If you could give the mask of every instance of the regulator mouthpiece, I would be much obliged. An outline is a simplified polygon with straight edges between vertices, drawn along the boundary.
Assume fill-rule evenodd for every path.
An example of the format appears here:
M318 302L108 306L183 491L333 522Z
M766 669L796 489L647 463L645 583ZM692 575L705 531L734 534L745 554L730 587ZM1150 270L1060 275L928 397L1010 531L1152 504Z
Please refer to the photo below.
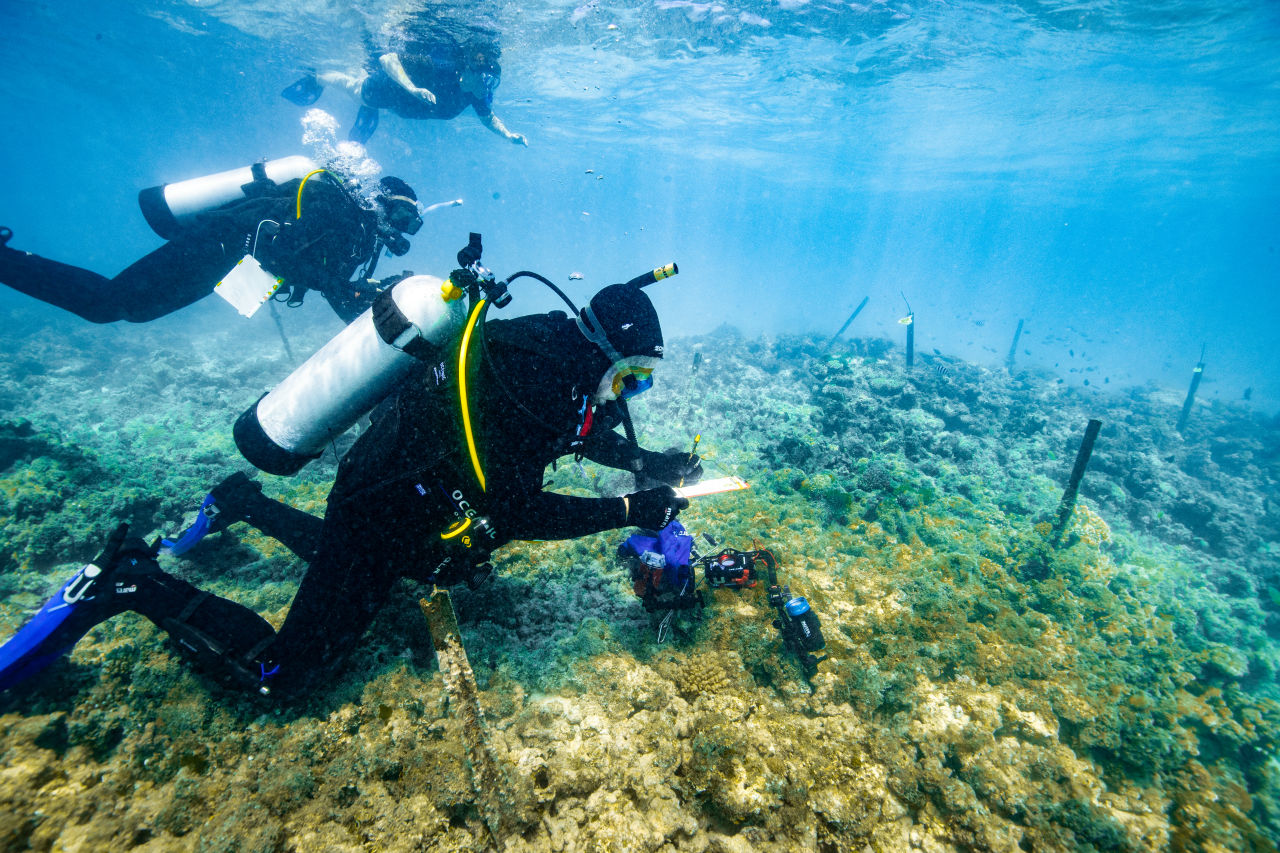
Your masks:
M410 242L402 233L389 226L379 226L379 237L382 243L391 254L398 257L405 255L410 249Z

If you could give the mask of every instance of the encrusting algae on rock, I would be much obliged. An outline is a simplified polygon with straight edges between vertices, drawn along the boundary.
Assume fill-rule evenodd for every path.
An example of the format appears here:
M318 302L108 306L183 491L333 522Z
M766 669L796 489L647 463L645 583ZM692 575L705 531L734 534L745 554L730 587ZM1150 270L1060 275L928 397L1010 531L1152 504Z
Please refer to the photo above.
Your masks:
M160 634L136 616L104 624L23 694L0 698L0 847L7 849L538 851L1272 850L1280 827L1276 631L1279 607L1265 591L1279 583L1280 520L1272 509L1252 515L1231 497L1279 481L1276 458L1259 450L1241 467L1216 448L1204 459L1158 426L1168 414L1143 398L1087 398L1035 376L954 364L949 372L903 372L874 340L826 354L816 339L749 340L722 335L673 344L663 392L634 406L647 446L685 446L695 430L718 468L750 479L750 491L699 500L680 515L687 528L739 548L770 547L787 579L821 618L829 656L809 681L781 644L762 588L711 591L701 615L680 614L663 644L613 556L622 532L567 542L512 545L485 587L452 592L495 774L476 773L474 725L440 671L414 585L403 582L347 667L316 695L279 707L202 682L166 651ZM87 433L57 414L80 403L107 423L123 415L74 374L35 386L1 366L4 388L30 422L8 425L0 520L8 538L0 621L7 636L118 518L169 530L201 491L224 474L227 459L161 465L198 433L230 434L228 418L208 415L227 379L176 350L168 368L183 380L159 387L149 409L169 411L166 431L138 445L145 413L129 413L130 429ZM233 527L167 566L279 618L302 567ZM1038 525L1053 512L1085 407L1108 423L1060 549ZM267 478L268 492L314 504L333 468L325 461L296 480ZM615 475L563 466L549 476L557 490L590 494L617 488ZM1211 414L1259 448L1279 446L1275 428L1224 409ZM95 484L66 489L73 456L95 466ZM45 544L37 504L69 531L67 541ZM266 362L240 381L262 385L279 367ZM76 341L41 343L55 360ZM689 357L709 353L695 375Z
M528 796L522 778L514 778L506 772L500 757L495 753L479 700L479 690L462 642L451 599L447 590L436 589L430 598L421 599L419 603L428 622L440 670L450 702L462 725L473 789L481 807L482 815L494 842L500 844L526 822L520 813ZM379 706L379 717L385 720L390 717L390 706Z

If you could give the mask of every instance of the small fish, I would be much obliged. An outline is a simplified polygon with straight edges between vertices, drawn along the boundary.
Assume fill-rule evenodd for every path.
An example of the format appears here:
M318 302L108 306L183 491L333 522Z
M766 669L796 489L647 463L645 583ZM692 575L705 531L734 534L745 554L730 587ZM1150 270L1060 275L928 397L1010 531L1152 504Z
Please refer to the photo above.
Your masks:
M1083 384L1086 386L1090 385L1090 380L1086 378L1085 380L1084 378Z
M1069 356L1074 358L1075 354L1073 349L1069 349Z
M1029 355L1031 354L1031 351L1028 349L1024 349L1024 354Z
M568 275L569 280L582 280L584 277L582 273L578 272L573 272Z
M942 355L941 350L937 348L933 348L933 353L936 355Z
M1243 400L1247 401L1251 400L1253 390L1251 386L1244 389L1243 396Z

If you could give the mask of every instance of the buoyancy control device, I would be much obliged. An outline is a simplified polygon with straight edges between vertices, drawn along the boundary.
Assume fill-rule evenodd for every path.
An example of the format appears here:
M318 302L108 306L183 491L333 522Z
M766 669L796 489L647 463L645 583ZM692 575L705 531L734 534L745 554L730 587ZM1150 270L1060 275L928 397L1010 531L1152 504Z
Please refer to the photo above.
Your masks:
M383 399L390 390L418 361L431 359L433 352L446 353L453 345L467 317L459 291L435 276L418 275L405 278L378 296L373 305L237 419L233 432L236 445L247 460L266 473L293 475Z
M307 156L294 155L182 181L147 188L139 192L139 204L145 219L155 233L166 240L173 239L183 221L199 213L211 210L237 200L270 194L277 186L306 176L318 168Z
M499 281L479 263L482 251L480 234L471 233L468 246L458 252L459 268L446 280L424 275L408 277L378 296L375 304L239 417L232 430L237 447L249 462L269 474L292 475L321 454L323 449L384 398L417 362L457 357L461 412L467 449L481 490L485 490L485 479L472 430L466 378L470 340L484 335L472 335L483 326L489 305L504 307L512 300L507 286L519 278L533 278L548 287L577 315L579 309L557 285L537 273L522 270ZM679 269L672 263L632 278L627 284L642 287L676 274ZM463 296L470 302L470 310L464 308Z

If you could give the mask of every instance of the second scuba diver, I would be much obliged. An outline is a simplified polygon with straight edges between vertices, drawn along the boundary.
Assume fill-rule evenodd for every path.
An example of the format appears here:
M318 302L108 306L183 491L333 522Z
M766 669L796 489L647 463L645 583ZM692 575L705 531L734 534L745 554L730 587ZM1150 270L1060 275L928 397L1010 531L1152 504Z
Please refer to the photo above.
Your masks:
M247 255L252 255L268 275L284 281L275 297L297 306L308 289L319 291L346 323L368 309L380 286L370 279L383 248L402 256L410 248L405 234L414 235L422 224L414 191L401 178L383 177L370 205L364 203L330 172L312 169L304 177L295 166L290 180L272 181L262 163L244 170L249 181L232 183L230 201L176 214L162 186L143 191L139 197L145 218L167 242L111 278L91 271L9 247L12 229L0 228L0 282L20 292L73 313L93 323L146 322L168 315L209 295ZM188 196L204 192L199 181L215 181L232 172L180 184ZM266 164L299 162L311 165L305 158L297 157Z
M575 318L559 311L485 323L477 373L466 380L474 403L460 412L458 371L448 359L423 362L374 413L373 422L340 461L323 522L297 510L275 513L275 523L290 526L310 564L279 632L249 608L203 591L159 568L153 546L126 538L123 524L96 560L71 579L30 624L0 650L0 688L13 687L71 648L93 626L127 609L139 612L170 634L180 652L214 677L264 692L308 685L351 653L399 578L409 577L442 585L476 581L488 571L487 554L511 541L568 539L628 526L660 531L689 503L666 484L614 498L587 498L543 491L544 467L569 453L661 483L694 482L702 473L696 454L646 451L616 431L626 413L624 400L648 388L663 350L662 332L651 300L632 282L603 288ZM258 523L283 505L265 499L242 477L223 483L240 498L225 510L232 518ZM461 436L469 410L468 441Z
M380 110L388 110L403 118L422 120L451 120L471 106L479 121L492 132L516 144L529 145L524 135L510 131L493 110L493 99L501 77L500 50L495 40L477 37L461 45L442 33L411 38L402 48L372 56L366 69L356 74L332 71L319 74L309 73L282 91L283 98L301 106L308 106L319 98L325 85L337 85L361 103L349 138L362 144L368 142L378 124Z

